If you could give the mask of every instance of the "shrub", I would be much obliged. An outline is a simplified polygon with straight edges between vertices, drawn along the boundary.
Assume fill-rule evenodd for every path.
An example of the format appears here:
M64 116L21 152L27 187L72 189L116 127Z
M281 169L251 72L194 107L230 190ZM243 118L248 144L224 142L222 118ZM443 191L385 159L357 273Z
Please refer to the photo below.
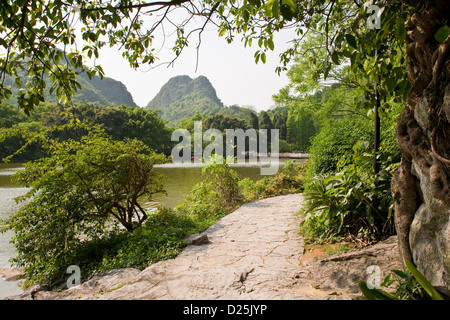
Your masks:
M151 151L139 140L113 141L98 128L74 122L60 127L64 129L70 126L87 129L89 133L78 141L73 140L61 141L51 138L47 135L58 128L36 133L25 132L33 139L43 141L43 145L52 155L26 164L24 170L17 171L13 176L13 181L30 188L27 194L16 200L28 201L14 214L4 221L6 225L3 230L14 230L12 241L18 255L12 260L15 265L23 268L31 282L51 281L70 265L69 257L82 246L88 246L88 241L94 241L94 245L101 245L119 230L119 226L131 232L144 222L148 216L139 203L143 197L150 197L153 193L162 191L159 174L153 172L153 165L164 162L165 156Z
M246 201L252 201L269 197L299 192L303 191L303 186L304 172L307 164L298 165L293 161L288 161L275 176L267 176L255 182L247 178L240 181L239 186Z
M338 164L339 173L319 176L311 182L305 195L304 219L301 225L303 232L310 241L316 242L331 241L335 239L349 236L352 238L356 237L365 239L370 242L389 236L393 233L393 228L391 215L393 204L390 187L390 182L395 166L384 168L376 176L373 172L373 155L368 151L369 143L360 141L353 148L354 154L350 157L342 157Z
M230 168L230 166L222 161L222 163L213 163L206 166L202 169L202 181L196 184L191 192L181 204L174 209L180 213L199 218L218 218L231 212L243 203L243 196L238 186L239 178L236 172Z
M193 219L176 213L171 209L160 207L156 212L150 215L146 221L132 232L128 232L124 230L118 230L108 233L104 237L81 242L77 247L65 253L64 260L60 259L56 261L63 261L55 270L55 275L52 279L51 284L65 286L64 280L67 278L66 269L69 265L76 265L80 267L83 282L96 274L114 269L131 267L143 269L156 262L172 258L179 254L184 246L183 238L188 234L201 231L205 227Z
M150 215L148 220L141 226L131 233L127 233L125 237L117 244L115 253L111 255L104 254L98 271L105 271L117 268L122 268L133 267L142 269L158 261L169 259L174 257L181 251L184 246L183 239L187 234L197 232L198 226L192 218L175 212L171 209L161 207L155 214Z
M308 184L314 176L335 172L337 168L339 160L343 157L351 156L353 146L360 140L369 141L373 141L373 126L369 118L357 117L352 118L347 117L332 120L328 122L323 126L318 134L313 138L311 146L309 150L309 164L306 175L306 179Z

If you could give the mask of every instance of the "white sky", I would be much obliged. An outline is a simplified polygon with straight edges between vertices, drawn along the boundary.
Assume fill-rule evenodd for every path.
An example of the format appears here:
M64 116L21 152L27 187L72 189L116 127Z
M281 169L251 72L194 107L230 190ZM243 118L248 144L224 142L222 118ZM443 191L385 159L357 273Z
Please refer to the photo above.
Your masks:
M205 30L202 35L202 41L199 56L199 65L196 73L196 55L197 35L191 38L190 45L175 62L174 66L168 67L164 65L151 69L147 66L142 67L136 71L130 68L127 62L116 49L102 49L98 63L102 65L106 76L123 82L133 97L136 104L142 107L147 105L170 78L179 75L188 75L192 78L202 75L208 78L216 90L218 96L226 107L235 104L242 106L250 105L255 107L258 111L267 109L274 105L271 97L289 83L284 71L280 76L274 70L279 64L279 54L289 46L288 41L293 39L294 30L286 30L274 36L275 50L266 52L267 58L266 65L261 62L255 64L253 55L258 48L257 44L253 42L253 47L244 48L243 43L237 39L229 45L225 39L218 36L217 31L211 30ZM167 43L166 50L162 50L159 57L161 62L171 61L173 57Z

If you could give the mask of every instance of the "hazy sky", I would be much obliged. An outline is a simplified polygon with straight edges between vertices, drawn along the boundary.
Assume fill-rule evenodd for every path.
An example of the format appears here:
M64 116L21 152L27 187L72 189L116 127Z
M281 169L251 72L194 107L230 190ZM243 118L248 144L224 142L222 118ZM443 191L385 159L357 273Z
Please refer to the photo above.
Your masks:
M225 39L218 36L215 30L205 30L202 35L202 41L199 54L199 65L196 73L196 51L197 37L192 38L189 46L175 62L174 66L168 67L164 65L151 69L147 65L136 71L130 68L127 62L116 49L103 49L99 61L103 68L106 76L123 82L133 97L136 104L140 106L146 106L168 80L177 75L188 75L192 78L202 75L208 78L216 90L219 99L227 106L237 104L241 106L252 105L258 110L265 110L273 106L272 96L289 82L285 73L279 76L274 70L279 63L279 53L283 52L288 46L288 41L292 39L293 31L289 30L275 36L275 50L267 53L267 60L266 64L259 63L255 64L253 54L259 48L255 42L251 48L245 48L240 40L235 40L232 44L228 44ZM167 44L165 50L161 50L161 62L170 61L173 57Z

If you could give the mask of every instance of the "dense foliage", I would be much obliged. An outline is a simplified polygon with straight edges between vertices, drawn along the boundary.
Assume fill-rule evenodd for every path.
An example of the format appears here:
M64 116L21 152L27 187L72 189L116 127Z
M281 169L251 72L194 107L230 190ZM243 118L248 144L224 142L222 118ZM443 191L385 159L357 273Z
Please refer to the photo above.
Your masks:
M253 181L248 178L243 179L239 182L239 186L246 201L253 201L269 197L293 193L303 192L304 186L304 180L306 163L301 165L297 165L294 160L286 162L278 173L272 176L267 176L257 181Z
M37 280L47 280L67 264L68 253L76 249L83 242L107 237L108 233L120 226L131 232L144 222L149 217L140 204L144 198L151 198L152 194L163 191L159 175L152 170L154 164L163 163L165 159L164 155L152 152L139 140L115 141L98 129L74 122L70 124L35 133L15 128L9 129L7 134L25 136L27 141L40 140L43 146L52 155L26 164L24 169L13 174L13 182L31 189L18 200L26 203L6 220L7 228L14 231L13 243L18 254L13 260L18 266L23 267L30 279ZM69 127L87 132L77 141L71 139L62 141L50 137L50 132L61 131Z
M365 245L394 234L393 217L393 202L390 185L391 180L400 160L400 154L395 141L395 121L402 107L404 97L383 92L381 107L379 111L381 115L381 146L377 152L377 159L381 166L380 172L374 173L374 107L373 85L368 81L373 74L365 74L365 67L355 68L353 61L338 67L332 66L327 70L320 67L315 63L328 54L323 34L313 33L306 37L298 49L302 53L296 56L295 63L288 72L290 84L273 97L277 104L288 107L287 130L288 140L298 148L309 150L309 158L304 182L306 199L301 229L308 242L322 242L348 240ZM323 80L324 71L330 80L327 84ZM391 63L401 63L395 55ZM404 79L406 74L402 72L398 77ZM352 42L353 38L349 34L348 41ZM338 58L345 62L345 56Z
M9 128L15 125L22 128L27 128L31 131L39 131L70 123L74 116L81 122L102 127L114 140L137 139L142 141L150 148L161 153L170 154L173 143L171 139L171 131L155 112L138 108L132 108L124 105L116 107L87 104L75 105L58 105L50 103L43 103L33 110L28 117L18 108L3 101L0 104L0 128ZM40 141L27 145L27 149L10 159L16 162L21 162L38 159L48 154L42 147ZM19 137L11 137L1 143L0 148L0 157L4 158L12 154L24 145L25 141ZM78 134L68 127L62 131L55 130L50 133L54 139L80 138L80 134Z
M336 170L325 175L315 176L308 185L305 195L306 203L303 213L305 214L302 224L302 228L309 241L317 242L334 241L346 238L359 242L371 243L394 233L392 215L393 202L390 187L390 181L397 165L391 165L383 169L376 175L373 170L373 154L369 148L370 144L366 141L358 141L353 148L353 153L340 158Z

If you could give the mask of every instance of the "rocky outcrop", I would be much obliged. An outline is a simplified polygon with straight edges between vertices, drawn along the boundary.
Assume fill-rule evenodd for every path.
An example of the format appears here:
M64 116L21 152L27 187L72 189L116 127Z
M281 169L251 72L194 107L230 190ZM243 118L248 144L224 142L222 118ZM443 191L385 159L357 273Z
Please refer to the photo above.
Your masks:
M5 268L0 268L0 277L4 279L6 281L14 281L19 280L24 278L25 276L21 270L19 269L21 268L13 267L3 267Z
M430 189L430 185L429 176L421 171L419 167L413 164L413 174L417 176L420 182L420 190L423 203L416 212L410 228L409 239L414 263L417 265L419 271L423 273L428 280L437 288L448 295L450 286L450 208L442 201L434 197Z

